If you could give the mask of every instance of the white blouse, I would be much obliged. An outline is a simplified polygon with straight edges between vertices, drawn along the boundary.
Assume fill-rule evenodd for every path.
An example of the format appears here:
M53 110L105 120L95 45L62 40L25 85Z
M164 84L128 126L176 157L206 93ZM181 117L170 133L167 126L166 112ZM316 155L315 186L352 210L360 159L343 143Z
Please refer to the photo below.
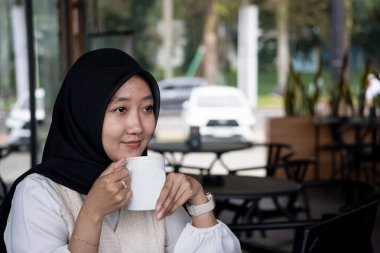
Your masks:
M68 228L61 214L63 209L61 200L56 192L48 182L47 178L38 174L31 174L19 183L16 189L12 202L12 207L8 219L4 237L8 253L22 253L26 252L31 253L44 253L48 252L57 253L69 253L67 242ZM235 253L241 252L240 243L236 237L225 224L220 221L215 226L208 228L196 228L191 225L191 219L183 208L179 208L174 214L165 218L165 252L169 252L180 253L180 252ZM116 228L120 212L116 211L105 217L106 221L114 228Z

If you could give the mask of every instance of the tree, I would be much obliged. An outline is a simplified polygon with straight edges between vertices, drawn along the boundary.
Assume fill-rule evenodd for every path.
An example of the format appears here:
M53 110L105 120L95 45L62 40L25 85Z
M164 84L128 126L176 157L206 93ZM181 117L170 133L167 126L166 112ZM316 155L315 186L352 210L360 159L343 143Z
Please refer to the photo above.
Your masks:
M289 52L288 29L288 7L289 3L288 0L278 0L276 4L277 5L276 12L277 39L277 60L276 58L277 66L277 91L282 94L284 90L287 80L289 69Z
M354 1L354 5L353 9L357 10L353 18L352 36L354 45L360 48L364 51L366 58L371 59L372 65L380 65L380 49L378 45L380 45L380 3L375 0L367 0L365 1Z
M203 36L203 45L205 50L205 54L203 64L204 74L207 81L211 84L217 84L218 60L218 38L216 33L216 29L218 22L218 16L216 12L216 6L218 0L210 0L208 8L206 17L206 21Z
M323 42L329 39L328 32L328 1L324 0L289 1L287 0L271 0L263 6L267 10L271 9L275 13L277 41L276 66L277 70L277 80L276 91L282 94L284 90L284 86L288 80L290 62L293 54L297 51L304 53L310 52L314 48L320 48Z

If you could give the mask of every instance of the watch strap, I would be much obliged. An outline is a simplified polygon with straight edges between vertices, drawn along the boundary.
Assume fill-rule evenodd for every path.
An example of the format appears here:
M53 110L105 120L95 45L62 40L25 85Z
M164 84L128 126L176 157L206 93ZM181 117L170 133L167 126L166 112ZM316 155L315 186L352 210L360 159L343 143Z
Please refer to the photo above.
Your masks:
M208 202L204 204L198 205L193 205L186 203L186 205L188 212L191 216L199 216L210 212L214 210L215 206L215 202L212 194L210 193L205 193L205 195L208 200Z

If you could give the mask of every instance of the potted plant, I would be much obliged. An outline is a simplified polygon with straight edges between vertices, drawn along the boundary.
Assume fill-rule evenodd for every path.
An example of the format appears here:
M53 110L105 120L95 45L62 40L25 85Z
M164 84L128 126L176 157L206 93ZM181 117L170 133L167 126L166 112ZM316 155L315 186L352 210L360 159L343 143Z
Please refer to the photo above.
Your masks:
M315 138L314 117L316 114L316 108L319 101L323 82L322 77L323 68L322 65L322 61L320 60L318 69L311 83L307 86L303 83L299 74L294 69L291 63L288 81L284 96L284 101L285 117L273 117L268 119L267 124L268 124L267 139L270 142L274 142L287 143L295 146L297 150L296 154L296 158L315 157ZM307 178L313 178L320 175L315 175L311 170L307 176Z
M321 119L328 118L329 120L347 118L357 116L362 117L369 114L365 109L372 108L372 114L376 114L375 107L380 105L380 99L378 95L369 100L366 95L369 85L369 78L373 72L370 67L369 61L366 62L364 71L361 80L358 96L356 99L352 91L347 78L348 65L348 57L346 53L343 59L341 72L338 79L328 91L329 97L328 110L324 114L317 110L319 104L321 100L322 74L322 63L320 62L318 70L315 74L312 82L307 87L302 81L299 75L291 65L284 100L285 117L268 118L267 138L268 142L281 142L294 145L297 149L296 157L317 157L319 172L311 173L306 178L329 178L331 174L331 154L328 152L319 152L322 147L326 147L332 143L334 138L329 124L316 124ZM357 102L357 106L355 108L355 102Z

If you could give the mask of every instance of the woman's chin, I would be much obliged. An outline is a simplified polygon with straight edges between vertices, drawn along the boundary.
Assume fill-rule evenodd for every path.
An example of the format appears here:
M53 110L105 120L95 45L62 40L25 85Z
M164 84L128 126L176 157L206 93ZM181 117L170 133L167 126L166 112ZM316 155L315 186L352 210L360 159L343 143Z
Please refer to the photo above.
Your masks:
M132 151L125 153L121 156L121 158L125 158L132 157L141 156L143 152L144 151L137 150L133 150L135 151Z

